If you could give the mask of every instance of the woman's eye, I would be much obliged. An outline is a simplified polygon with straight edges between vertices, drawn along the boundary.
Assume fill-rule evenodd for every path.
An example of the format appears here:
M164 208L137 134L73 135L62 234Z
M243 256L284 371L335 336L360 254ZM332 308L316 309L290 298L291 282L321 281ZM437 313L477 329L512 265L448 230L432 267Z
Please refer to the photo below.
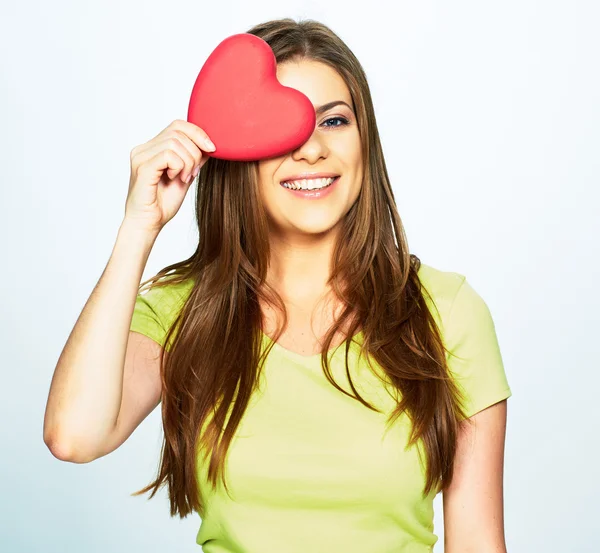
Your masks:
M328 119L327 119L322 123L327 127L337 127L342 126L348 124L348 120L342 117L333 117ZM337 121L341 121L341 124L337 125L326 125L324 124L330 121Z

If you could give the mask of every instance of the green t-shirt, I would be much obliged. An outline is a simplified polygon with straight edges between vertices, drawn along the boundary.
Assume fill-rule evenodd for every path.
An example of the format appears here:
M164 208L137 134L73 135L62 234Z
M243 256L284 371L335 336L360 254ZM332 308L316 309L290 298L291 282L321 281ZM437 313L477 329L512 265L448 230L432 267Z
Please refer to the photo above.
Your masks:
M425 478L415 446L405 451L410 429L408 416L403 414L384 435L386 418L396 402L363 360L358 358L358 345L362 340L362 331L352 339L349 361L352 378L361 396L384 412L376 413L333 387L322 373L320 355L304 356L275 344L266 361L259 393L255 392L230 447L225 466L228 486L233 499L229 498L220 481L216 492L207 486L205 462L198 463L199 479L207 508L195 540L206 553L338 553L431 552L438 538L433 531L433 502L435 490L425 498L421 497ZM432 310L448 349L460 358L448 355L450 371L465 393L467 417L511 396L491 315L483 299L459 273L441 271L422 263L418 275L440 311ZM164 335L191 286L185 283L152 290L138 297L130 329L146 335L164 346ZM331 357L332 374L339 385L350 392L344 364L344 344ZM263 333L264 348L272 341ZM371 358L372 367L380 371L379 365Z

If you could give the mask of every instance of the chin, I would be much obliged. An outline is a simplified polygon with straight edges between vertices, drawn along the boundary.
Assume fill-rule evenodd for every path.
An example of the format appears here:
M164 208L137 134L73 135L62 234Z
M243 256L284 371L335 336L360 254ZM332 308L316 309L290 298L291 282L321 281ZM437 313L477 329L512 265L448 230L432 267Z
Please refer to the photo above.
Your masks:
M333 231L340 222L340 220L334 220L330 219L326 220L318 219L310 221L303 220L302 222L298 221L297 225L292 224L289 230L293 232L302 233L308 235L321 235Z

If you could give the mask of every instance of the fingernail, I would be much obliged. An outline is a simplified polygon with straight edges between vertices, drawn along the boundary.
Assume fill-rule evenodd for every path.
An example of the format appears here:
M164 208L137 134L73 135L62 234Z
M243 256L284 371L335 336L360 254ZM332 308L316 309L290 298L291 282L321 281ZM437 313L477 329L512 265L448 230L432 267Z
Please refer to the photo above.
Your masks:
M200 168L200 166L197 166L194 170L192 174L193 174L193 178L194 178L198 175Z
M213 150L216 149L215 145L209 139L205 139L205 144L208 148L209 149Z

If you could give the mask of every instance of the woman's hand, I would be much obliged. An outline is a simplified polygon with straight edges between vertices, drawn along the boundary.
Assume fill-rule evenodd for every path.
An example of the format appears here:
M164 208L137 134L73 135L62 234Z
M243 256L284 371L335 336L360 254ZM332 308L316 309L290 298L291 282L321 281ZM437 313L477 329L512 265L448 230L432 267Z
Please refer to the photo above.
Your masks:
M130 155L131 173L125 211L125 219L144 230L158 233L177 213L193 180L209 157L202 150L209 152L215 149L205 131L196 125L183 120L175 120L155 137L143 144L133 148Z

